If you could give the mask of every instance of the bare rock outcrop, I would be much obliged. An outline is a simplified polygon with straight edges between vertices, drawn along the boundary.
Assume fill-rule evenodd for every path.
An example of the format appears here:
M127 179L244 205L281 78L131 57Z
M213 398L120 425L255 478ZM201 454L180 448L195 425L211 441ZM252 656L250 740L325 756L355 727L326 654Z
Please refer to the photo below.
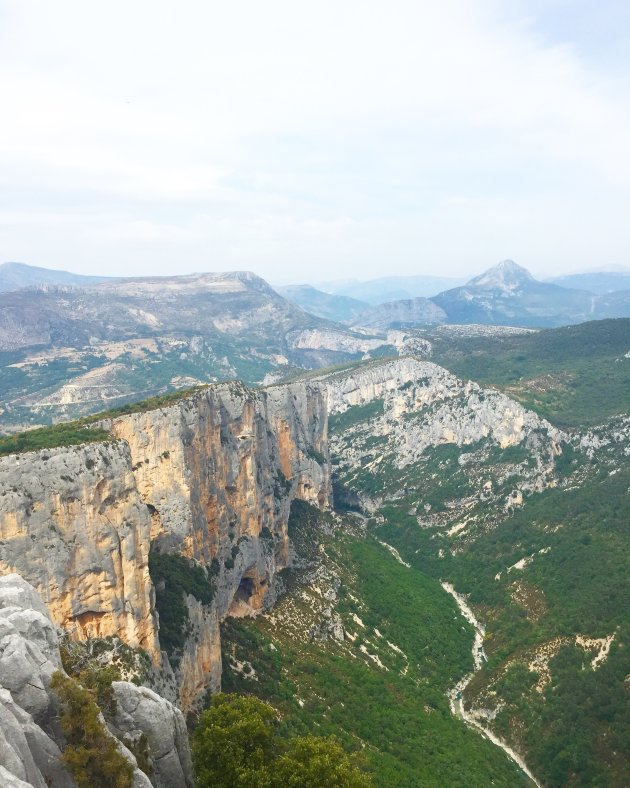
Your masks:
M325 393L320 386L303 382L253 391L237 383L215 385L165 408L119 416L101 423L113 436L108 441L0 457L0 573L17 571L37 588L55 621L75 639L115 636L132 646L146 650L163 679L157 686L188 711L209 689L219 689L221 670L219 623L229 614L252 615L274 600L274 577L289 561L288 519L291 502L295 497L325 508L331 501ZM187 601L192 629L174 674L160 647L154 592L149 571L149 550L180 554L213 572L215 591L213 603L202 605L192 596Z
M33 587L16 573L0 577L0 785L35 788L72 788L76 784L60 759L64 742L59 723L57 701L50 687L51 678L56 671L63 672L56 629L45 606ZM111 726L119 741L118 748L134 767L134 788L146 788L152 784L158 788L190 788L193 784L191 760L183 715L176 707L155 693L127 682L115 682L113 686L117 712ZM146 739L148 762L154 768L151 780L137 768L136 759L124 744L132 744L143 735Z
M342 413L352 406L362 405L379 400L383 400L383 416L371 421L370 428L376 434L388 435L392 445L396 446L397 464L401 467L417 459L427 447L448 443L467 445L486 438L502 447L518 445L531 433L544 432L552 444L566 439L565 435L546 421L502 393L492 389L485 389L471 381L466 382L432 362L406 357L387 362L375 362L350 371L343 371L318 379L327 387L329 413Z
M152 783L155 788L171 788L175 786L190 788L195 784L192 778L192 764L185 722L181 711L168 701L146 687L139 687L127 682L112 682L116 704L115 714L108 721L110 729L120 740L138 745L145 738L148 754L148 761Z

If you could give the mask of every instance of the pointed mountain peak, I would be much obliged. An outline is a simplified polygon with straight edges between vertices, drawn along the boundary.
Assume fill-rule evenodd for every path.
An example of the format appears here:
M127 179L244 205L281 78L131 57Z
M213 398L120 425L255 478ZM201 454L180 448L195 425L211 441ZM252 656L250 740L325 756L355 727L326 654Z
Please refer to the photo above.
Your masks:
M522 284L534 281L533 277L528 270L511 260L508 259L500 262L480 275L472 279L468 282L468 286L506 290L512 290Z

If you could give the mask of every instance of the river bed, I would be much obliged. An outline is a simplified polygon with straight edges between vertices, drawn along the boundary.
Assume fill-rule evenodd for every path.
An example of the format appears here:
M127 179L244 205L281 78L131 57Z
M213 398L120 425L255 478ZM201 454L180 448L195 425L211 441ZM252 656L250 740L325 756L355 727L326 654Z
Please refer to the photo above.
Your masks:
M463 595L458 593L450 583L441 582L443 589L453 597L463 617L473 626L475 634L472 652L474 663L474 670L462 678L448 693L451 712L456 716L461 718L467 724L504 751L512 761L516 763L519 767L538 788L543 788L528 768L521 756L487 727L481 723L478 717L464 708L463 693L475 674L480 670L487 659L483 645L485 634L485 627L478 621Z

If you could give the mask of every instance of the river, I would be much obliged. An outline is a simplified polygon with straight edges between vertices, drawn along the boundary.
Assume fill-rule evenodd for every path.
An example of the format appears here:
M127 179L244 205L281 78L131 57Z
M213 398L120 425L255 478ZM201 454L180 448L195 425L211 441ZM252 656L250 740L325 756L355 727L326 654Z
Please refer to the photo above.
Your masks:
M443 589L453 597L463 617L473 626L475 634L472 652L474 661L474 670L462 678L448 693L451 712L462 719L471 727L504 751L512 761L516 763L527 776L538 788L543 788L530 771L522 758L515 751L488 728L482 724L478 718L464 708L463 693L475 674L479 671L487 659L483 645L485 633L485 628L477 619L462 594L457 593L451 583L441 582Z

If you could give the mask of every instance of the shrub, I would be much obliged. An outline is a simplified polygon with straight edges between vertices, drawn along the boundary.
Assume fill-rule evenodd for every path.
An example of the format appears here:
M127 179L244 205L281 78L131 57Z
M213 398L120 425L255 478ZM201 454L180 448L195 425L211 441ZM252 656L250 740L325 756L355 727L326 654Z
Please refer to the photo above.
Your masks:
M189 632L189 616L185 598L185 594L190 594L204 604L211 604L215 591L213 578L208 576L203 568L179 554L164 554L151 550L149 556L149 571L156 593L156 608L159 615L159 635L160 643L169 656L171 663L174 667L178 664L177 653L184 645ZM213 562L210 574L214 574L218 569L218 563Z
M131 788L133 784L133 766L119 751L115 740L106 730L99 716L99 709L93 697L93 693L74 680L57 671L52 676L51 687L59 699L61 708L60 722L67 743L61 757L71 773L79 788Z
M198 788L248 788L253 785L259 788L327 788L332 785L341 788L369 788L372 784L371 779L357 767L354 761L333 738L309 736L286 739L278 734L276 712L270 705L254 697L231 694L214 695L211 708L204 711L191 740Z

